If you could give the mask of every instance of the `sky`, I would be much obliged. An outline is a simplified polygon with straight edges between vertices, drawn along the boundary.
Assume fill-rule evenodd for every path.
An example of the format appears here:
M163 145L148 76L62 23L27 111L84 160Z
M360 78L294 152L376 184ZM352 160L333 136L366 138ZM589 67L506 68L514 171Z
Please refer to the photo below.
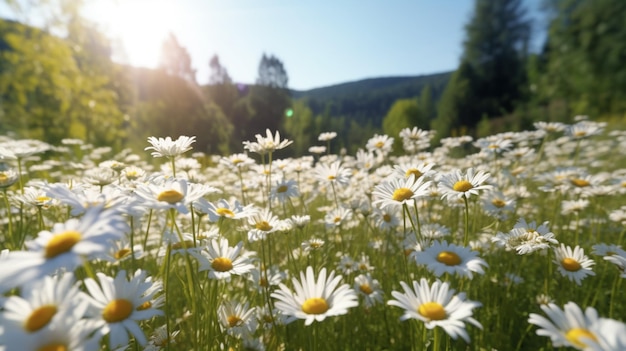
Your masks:
M470 0L203 0L86 0L84 15L96 23L105 34L115 41L115 61L151 68L157 67L163 40L172 32L189 52L200 83L207 83L210 72L208 63L211 57L217 55L233 80L239 83L255 83L260 60L263 54L274 55L282 61L289 77L289 88L303 90L374 77L418 75L451 71L457 67L462 51L465 24L471 19L474 1ZM536 14L540 0L525 0L532 14ZM535 28L539 33L544 23L536 19Z

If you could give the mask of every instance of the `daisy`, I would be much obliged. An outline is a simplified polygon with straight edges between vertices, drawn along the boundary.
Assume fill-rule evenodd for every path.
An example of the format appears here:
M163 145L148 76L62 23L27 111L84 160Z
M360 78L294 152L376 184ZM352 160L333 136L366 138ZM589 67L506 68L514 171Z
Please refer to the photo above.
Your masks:
M231 275L243 275L252 271L255 267L251 261L251 257L255 252L247 252L243 251L243 242L239 242L235 247L230 247L227 238L221 238L212 241L204 248L198 252L193 250L189 253L199 260L199 271L208 271L208 277L212 279L224 280L230 280Z
M168 209L174 209L183 214L190 213L186 206L186 202L185 198L188 192L188 182L184 179L179 179L169 178L167 179L157 179L148 183L139 185L135 191L136 197L144 206L153 209L167 210Z
M563 310L553 303L545 304L539 306L549 318L533 313L529 315L528 323L538 326L537 335L550 337L553 346L559 347L563 346L568 347L574 347L581 350L586 348L585 340L597 340L596 336L590 331L590 326L598 321L598 315L596 310L591 307L587 307L584 314L578 305L572 301L564 305Z
M616 253L603 257L603 259L614 264L621 274L620 275L621 278L626 278L626 252L625 253L622 249L622 252Z
M366 149L371 152L376 152L385 155L392 151L393 143L395 139L386 135L380 135L376 134L371 138L367 142Z
M169 345L171 346L176 343L176 338L180 332L180 330L173 331L168 335L167 329L167 325L163 325L156 328L150 338L148 343L144 349L144 351L159 351L165 348Z
M348 185L351 174L351 169L343 168L340 161L335 161L329 165L320 162L316 165L314 170L316 178L322 182L337 183L343 185Z
M255 161L246 154L242 153L237 153L239 154L234 154L227 157L222 157L219 162L219 163L228 167L232 169L237 169L242 170L247 169L251 166L255 164Z
M10 169L0 170L0 189L4 189L9 187L16 183L17 182L19 178L17 173L14 169L8 168Z
M422 251L416 251L412 254L417 264L427 265L425 266L438 277L445 273L456 274L467 277L471 279L474 273L484 274L483 266L488 268L488 265L482 258L478 257L478 252L472 250L466 247L449 244L445 240L441 242L434 240L431 246Z
M311 238L301 243L301 247L304 253L309 253L313 251L317 250L323 247L325 243L325 241L321 239L317 238Z
M478 195L480 190L492 189L490 185L483 185L483 183L489 179L490 175L491 174L480 171L475 172L473 168L469 168L464 175L458 168L452 173L442 175L438 187L439 190L442 194L442 199L450 198L452 200L456 199L467 198L472 195Z
M339 207L331 210L325 214L324 219L325 225L327 229L336 228L343 226L353 218L353 212L349 209L343 207Z
M295 278L292 279L295 293L281 283L278 291L273 292L271 295L276 300L275 304L276 308L286 316L286 324L298 319L304 319L306 327L316 321L320 322L328 317L342 315L347 313L348 309L358 305L358 298L356 292L350 288L348 284L344 284L338 287L342 276L336 276L333 270L327 277L326 268L322 268L316 282L313 269L310 265L306 271L306 276L304 272L300 272L300 282Z
M99 329L97 333L103 336L109 334L109 347L112 348L129 344L129 333L133 335L136 341L143 347L148 341L140 328L138 322L163 314L163 312L157 309L153 302L154 296L160 288L160 283L155 283L151 281L150 277L146 277L146 272L138 269L129 281L126 277L126 270L120 270L114 279L98 271L97 275L100 285L94 280L90 278L85 279L84 283L89 293L93 312L92 318L96 321Z
M473 309L481 306L480 302L466 300L465 293L460 293L454 296L455 290L450 290L448 282L435 281L431 286L426 279L422 278L419 283L413 280L413 288L404 282L400 282L404 292L392 291L392 296L396 299L387 301L388 305L399 307L404 309L404 313L400 318L401 322L408 319L417 319L425 323L426 329L432 329L438 326L444 329L449 336L455 339L459 336L469 343L469 336L465 328L464 322L468 322L477 327L482 329L482 325L472 317Z
M95 325L92 321L84 319L78 320L70 318L63 318L34 334L26 336L22 334L10 334L6 333L2 334L2 329L0 326L0 349L7 351L17 350L22 351L28 350L37 351L57 350L96 351L100 350L100 337L97 335L92 335L94 331Z
M363 298L364 302L366 308L369 308L376 304L383 302L383 292L379 283L378 280L372 278L370 274L361 274L354 278L354 290Z
M253 205L242 206L236 199L231 205L226 199L221 199L214 203L207 201L203 198L201 198L194 203L194 209L200 212L207 214L210 222L217 222L221 219L243 219L248 218L258 212Z
M412 174L416 178L427 177L431 177L435 172L431 169L436 165L433 163L428 163L422 162L420 163L404 163L394 166L394 174L402 178L408 179Z
M322 132L318 137L318 141L329 141L333 139L337 136L337 133L335 132Z
M74 186L71 190L67 184L58 183L48 184L42 188L49 197L69 206L72 208L70 212L71 216L77 216L82 214L90 207L94 207L117 208L127 200L129 195L127 191L125 191L118 187L105 187L101 189L89 185L83 186Z
M264 137L260 134L255 135L257 142L243 141L244 149L257 153L262 154L270 153L276 150L282 149L294 142L286 139L281 141L279 132L277 130L273 137L270 130L266 128L266 136Z
M2 262L3 267L0 271L0 292L4 292L12 288L19 287L26 283L51 274L62 268L68 271L72 271L83 264L84 260L106 252L111 245L111 241L118 240L129 229L120 214L114 211L97 208L90 208L80 219L71 219L63 223L56 223L50 231L40 231L36 239L26 242L27 251L11 251Z
M535 222L528 223L522 218L520 218L512 230L507 233L498 232L498 234L490 240L498 245L503 246L508 250L516 250L519 255L522 255L545 249L557 244L559 242L554 238L554 234L548 229L548 223L547 221L538 226Z
M298 186L297 185L297 181L292 179L287 180L283 179L284 180L277 181L275 185L271 188L270 199L277 199L281 203L283 203L290 198L299 196Z
M252 336L256 330L258 322L255 317L255 307L250 308L248 303L241 303L229 301L225 301L220 304L217 310L218 317L222 330L228 334L237 338L242 338Z
M577 245L574 249L561 243L561 247L554 248L555 258L554 263L558 265L558 270L562 275L567 277L570 281L574 281L580 286L582 279L589 275L596 275L590 268L596 263L584 254L584 250Z
M325 146L312 146L308 148L308 151L313 154L322 154L326 152L327 147Z
M195 142L196 137L181 136L176 140L172 140L169 136L165 138L148 137L148 141L152 146L147 147L143 150L154 150L151 154L154 158L163 157L174 157L182 154L192 149L191 144Z
M269 234L277 231L280 226L280 220L270 210L266 208L261 211L256 213L248 218L248 223L250 228L248 231L248 240L252 242L264 239Z
M0 315L0 324L4 326L7 339L3 341L0 335L0 344L4 344L9 349L21 349L23 339L41 335L42 331L67 320L77 322L84 317L88 304L85 294L78 289L73 273L65 273L54 277L47 276L42 279L28 284L22 290L23 296L9 296L3 306L3 311ZM13 339L17 345L12 345Z
M257 267L253 270L251 270L249 278L258 289L259 293L263 290L271 287L278 286L283 280L287 278L287 273L279 269L279 267L274 265L268 268L263 272L263 264L261 267Z
M432 183L431 181L424 182L424 178L421 177L416 179L412 173L411 176L406 179L395 178L387 182L384 182L376 186L372 194L375 199L372 205L380 205L381 208L385 208L391 206L401 206L405 205L414 206L415 200L429 196L429 190Z

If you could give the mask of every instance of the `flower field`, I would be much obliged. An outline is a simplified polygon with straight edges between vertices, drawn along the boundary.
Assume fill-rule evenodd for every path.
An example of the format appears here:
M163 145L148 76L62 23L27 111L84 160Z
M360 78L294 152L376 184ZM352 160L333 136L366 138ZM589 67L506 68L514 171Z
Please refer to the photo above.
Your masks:
M271 131L243 143L241 152L223 157L193 151L197 136L149 137L143 154L96 147L71 138L56 146L33 140L0 139L0 350L554 350L626 350L626 310L622 281L626 276L626 252L623 248L626 218L626 131L609 130L605 124L580 118L573 124L538 122L531 131L504 133L478 139L465 136L447 138L434 145L433 132L406 128L397 136L375 135L354 155L329 153L336 133L322 133L310 156L280 158L292 142ZM402 140L402 150L392 150L394 139Z

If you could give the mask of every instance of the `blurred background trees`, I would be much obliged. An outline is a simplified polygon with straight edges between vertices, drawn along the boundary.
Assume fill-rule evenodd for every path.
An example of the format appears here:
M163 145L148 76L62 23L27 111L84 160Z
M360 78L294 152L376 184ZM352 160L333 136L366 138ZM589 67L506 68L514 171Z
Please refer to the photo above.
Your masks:
M626 31L623 21L626 16L626 2L617 0L545 0L544 7L548 25L544 45L538 50L530 50L532 20L527 16L523 0L476 0L473 14L466 26L466 37L458 67L455 71L414 77L389 77L368 79L304 91L290 90L286 65L275 54L263 54L259 61L257 81L252 84L233 83L225 63L215 54L208 63L210 69L209 84L200 85L189 52L173 33L164 42L159 69L134 68L111 61L111 42L80 14L80 3L69 0L41 1L53 10L43 25L37 27L11 20L0 20L0 133L58 143L64 138L80 138L98 146L144 148L147 136L197 135L197 151L222 154L242 151L241 141L250 140L267 128L277 131L296 142L286 153L305 154L321 132L334 131L339 135L332 143L332 153L344 148L353 153L375 133L385 133L395 138L401 128L416 126L437 131L438 138L461 133L475 134L529 128L535 120L570 121L576 114L587 114L596 119L623 119L626 115ZM4 0L17 7L20 2Z

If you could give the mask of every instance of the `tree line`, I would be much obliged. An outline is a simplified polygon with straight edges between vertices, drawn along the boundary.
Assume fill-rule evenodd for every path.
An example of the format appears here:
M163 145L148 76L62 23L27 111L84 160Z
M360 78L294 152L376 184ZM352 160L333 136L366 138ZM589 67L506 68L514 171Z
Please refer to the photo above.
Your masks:
M626 29L621 22L626 16L626 2L619 0L545 0L543 10L548 18L547 38L540 52L530 52L531 22L521 0L476 0L473 14L465 28L466 34L459 66L452 74L433 75L420 80L371 80L308 92L296 92L289 89L289 78L283 62L273 54L263 54L259 62L257 80L252 84L239 84L233 81L217 55L211 58L209 84L200 86L189 54L173 34L164 42L159 70L143 69L116 64L111 61L111 42L80 14L80 7L64 6L62 21L54 21L54 26L62 28L63 35L52 35L51 28L38 28L8 20L0 20L0 133L38 139L57 144L64 138L79 138L98 146L107 145L117 149L144 146L147 136L199 135L196 150L221 154L241 152L241 140L254 140L254 135L270 127L295 141L291 154L305 154L321 132L334 131L339 135L333 143L333 153L343 147L353 152L375 133L385 133L395 137L401 128L416 126L437 131L437 138L464 133L481 134L528 128L536 120L567 121L577 114L585 114L595 118L623 118L626 111Z

